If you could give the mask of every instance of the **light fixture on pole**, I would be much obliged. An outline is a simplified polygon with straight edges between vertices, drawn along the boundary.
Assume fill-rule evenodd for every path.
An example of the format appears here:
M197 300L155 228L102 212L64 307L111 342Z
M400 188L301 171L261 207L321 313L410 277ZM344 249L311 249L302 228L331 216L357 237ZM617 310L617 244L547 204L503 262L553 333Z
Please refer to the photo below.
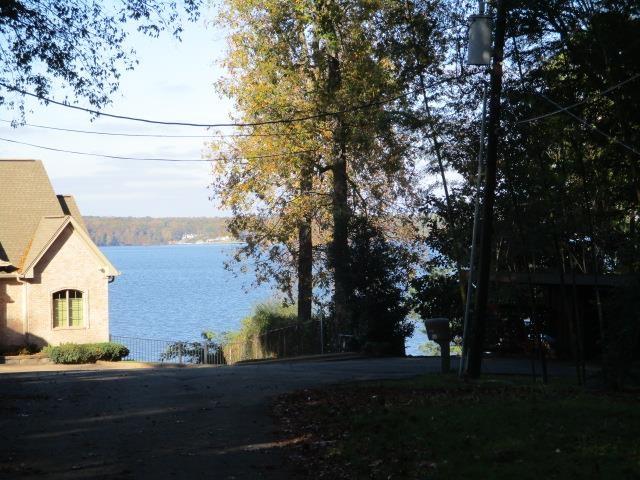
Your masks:
M479 14L471 16L468 34L468 48L467 65L473 65L488 66L491 62L491 17L485 14L484 1L479 1Z

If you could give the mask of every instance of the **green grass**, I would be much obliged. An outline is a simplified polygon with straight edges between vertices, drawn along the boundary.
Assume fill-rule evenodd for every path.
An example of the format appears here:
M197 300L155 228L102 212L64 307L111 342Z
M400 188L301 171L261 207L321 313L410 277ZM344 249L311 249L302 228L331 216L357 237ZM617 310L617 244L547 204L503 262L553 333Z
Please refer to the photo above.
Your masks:
M452 376L432 375L409 381L370 383L335 388L310 397L301 414L330 446L323 453L322 465L336 478L533 479L640 478L640 400L637 394L613 395L586 392L562 382L547 386L531 385L530 380L520 377L497 377L475 383L465 383Z

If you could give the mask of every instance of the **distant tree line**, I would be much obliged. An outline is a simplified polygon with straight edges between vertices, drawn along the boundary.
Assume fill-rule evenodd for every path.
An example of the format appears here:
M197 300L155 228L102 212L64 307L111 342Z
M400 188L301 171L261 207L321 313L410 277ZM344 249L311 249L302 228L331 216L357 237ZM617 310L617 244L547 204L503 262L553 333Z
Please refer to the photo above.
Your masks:
M90 235L94 242L100 246L137 245L156 245L167 244L181 240L185 235L189 236L188 242L204 241L230 235L227 228L228 219L220 217L165 218L137 217L96 217L88 216L84 218Z

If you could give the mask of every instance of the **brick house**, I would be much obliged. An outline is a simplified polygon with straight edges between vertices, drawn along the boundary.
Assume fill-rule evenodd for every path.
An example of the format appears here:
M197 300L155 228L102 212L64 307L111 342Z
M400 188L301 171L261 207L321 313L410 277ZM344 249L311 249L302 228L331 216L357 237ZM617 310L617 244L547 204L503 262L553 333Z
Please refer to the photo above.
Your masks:
M73 197L55 194L42 162L35 160L0 160L0 346L12 346L30 343L39 345L72 342L79 343L109 340L108 285L119 273L91 240Z

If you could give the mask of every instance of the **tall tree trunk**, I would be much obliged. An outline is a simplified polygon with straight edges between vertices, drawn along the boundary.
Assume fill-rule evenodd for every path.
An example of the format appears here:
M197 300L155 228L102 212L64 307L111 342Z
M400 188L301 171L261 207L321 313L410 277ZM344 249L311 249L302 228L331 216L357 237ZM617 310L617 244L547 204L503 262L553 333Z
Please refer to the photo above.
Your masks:
M334 292L333 299L336 328L344 328L350 325L351 317L348 305L350 294L349 262L350 258L348 242L348 226L350 218L350 210L348 205L347 176L347 164L345 152L345 144L341 125L339 126L336 141L334 162L332 168L332 204L333 226L333 237L331 251L331 262L334 275Z
M493 213L495 198L498 148L500 121L502 78L502 65L505 40L507 0L499 0L497 8L497 13L491 82L488 125L486 171L486 179L483 200L482 228L479 253L478 286L476 292L474 313L470 334L467 374L472 378L476 378L480 375L484 340L490 277L493 225Z
M311 226L311 215L306 212L299 225L298 238L299 247L297 268L298 272L298 322L307 322L311 320L312 310L312 297L313 279L312 275L313 259L313 248ZM302 197L308 196L312 189L313 183L312 171L306 164L301 170L300 188Z
M332 174L332 194L333 237L332 242L330 260L334 276L334 292L333 296L334 314L334 324L337 330L350 326L351 318L348 302L350 297L350 285L349 262L348 229L350 218L350 211L348 203L348 185L346 147L347 134L346 127L342 118L337 116L333 133L333 156L331 168ZM342 84L340 61L336 54L328 54L327 91L329 98L333 98L340 89Z

